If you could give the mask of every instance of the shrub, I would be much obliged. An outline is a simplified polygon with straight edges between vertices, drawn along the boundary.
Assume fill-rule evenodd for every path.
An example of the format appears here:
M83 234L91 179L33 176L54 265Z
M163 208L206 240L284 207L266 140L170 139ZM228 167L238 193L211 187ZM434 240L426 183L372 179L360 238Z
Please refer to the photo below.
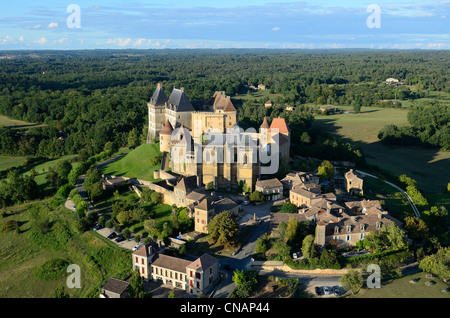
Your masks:
M71 264L69 261L62 259L52 259L45 262L34 270L34 275L39 279L47 281L58 279L65 275L67 266Z
M17 230L19 226L18 227L18 222L14 220L7 220L9 221L2 222L0 225L0 232L7 232Z

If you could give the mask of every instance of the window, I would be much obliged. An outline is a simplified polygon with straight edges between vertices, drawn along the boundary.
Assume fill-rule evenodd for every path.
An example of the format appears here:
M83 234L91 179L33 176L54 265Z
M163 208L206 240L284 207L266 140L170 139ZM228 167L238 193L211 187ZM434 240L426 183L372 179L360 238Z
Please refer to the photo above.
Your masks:
M141 259L141 264L144 264L144 258Z
M364 239L365 235L365 233L360 233L360 235L359 239L362 240Z
M193 273L194 272L190 271L190 277L193 277Z
M346 237L346 241L351 241L351 235L347 235Z
M200 287L199 282L198 281L196 285L199 290Z
M139 263L138 258L139 257L135 257L135 262L138 263Z

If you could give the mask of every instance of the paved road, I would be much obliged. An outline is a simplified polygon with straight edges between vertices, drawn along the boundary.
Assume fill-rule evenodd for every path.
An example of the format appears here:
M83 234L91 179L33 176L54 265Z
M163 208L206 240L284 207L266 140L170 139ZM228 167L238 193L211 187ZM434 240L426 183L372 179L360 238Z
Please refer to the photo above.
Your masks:
M407 193L402 189L396 185L392 183L381 179L376 176L367 173L359 170L354 170L357 172L363 175L381 180L385 182L387 184L393 187L401 192L406 198L410 204L413 210L413 211L417 218L420 218L420 212L416 206L415 205L413 201Z

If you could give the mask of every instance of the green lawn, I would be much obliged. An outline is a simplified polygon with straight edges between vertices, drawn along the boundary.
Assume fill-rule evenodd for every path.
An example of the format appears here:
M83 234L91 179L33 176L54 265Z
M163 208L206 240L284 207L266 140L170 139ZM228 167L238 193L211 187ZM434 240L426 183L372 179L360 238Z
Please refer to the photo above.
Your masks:
M2 171L10 168L19 166L25 163L26 162L26 158L24 157L12 157L0 156L0 171Z
M382 284L381 288L365 289L360 290L357 294L348 296L351 298L450 298L450 293L446 294L441 292L442 289L450 287L449 283L445 283L436 278L428 279L424 276L427 274L422 272L403 277L392 281L386 284ZM425 281L433 281L436 283L431 286L426 286ZM420 279L414 284L410 283L410 279Z
M131 151L124 157L102 168L102 174L119 176L123 176L131 178L137 178L150 181L155 181L153 174L154 170L160 169L160 164L154 165L150 165L150 159L155 156L160 154L159 147L159 143L154 144L143 144Z
M418 185L424 192L444 192L447 186L450 167L450 152L443 152L432 149L417 147L410 147L390 146L382 144L377 137L378 132L387 124L394 124L399 126L407 125L407 110L403 109L362 107L360 114L342 114L326 116L316 116L316 122L327 130L343 140L351 142L361 147L369 164L375 165L396 175L405 174L418 181ZM346 108L337 105L338 108Z
M74 231L75 213L61 206L54 208L45 209L49 204L51 200L45 200L41 202L34 202L6 208L6 217L0 219L0 223L11 219L19 222L19 232L6 232L0 233L0 287L0 298L21 298L25 297L40 298L52 297L55 288L61 285L66 286L66 279L71 274L64 272L61 277L47 281L39 279L34 273L35 269L48 260L57 258L68 260L70 264L76 264L80 266L81 282L81 288L67 289L71 297L98 297L99 289L109 277L123 278L131 269L130 252L108 241L92 231L81 234ZM51 226L47 236L38 241L31 235L33 222L36 218L37 206L41 217L44 214L51 222Z

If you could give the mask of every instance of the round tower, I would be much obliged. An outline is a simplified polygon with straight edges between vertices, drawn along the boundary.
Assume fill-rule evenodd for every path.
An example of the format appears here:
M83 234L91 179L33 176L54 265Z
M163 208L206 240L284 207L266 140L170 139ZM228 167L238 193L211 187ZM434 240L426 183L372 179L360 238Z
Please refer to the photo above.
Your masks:
M171 137L173 130L173 128L169 120L166 120L166 121L161 131L160 132L160 151L163 152L169 152L170 147Z

